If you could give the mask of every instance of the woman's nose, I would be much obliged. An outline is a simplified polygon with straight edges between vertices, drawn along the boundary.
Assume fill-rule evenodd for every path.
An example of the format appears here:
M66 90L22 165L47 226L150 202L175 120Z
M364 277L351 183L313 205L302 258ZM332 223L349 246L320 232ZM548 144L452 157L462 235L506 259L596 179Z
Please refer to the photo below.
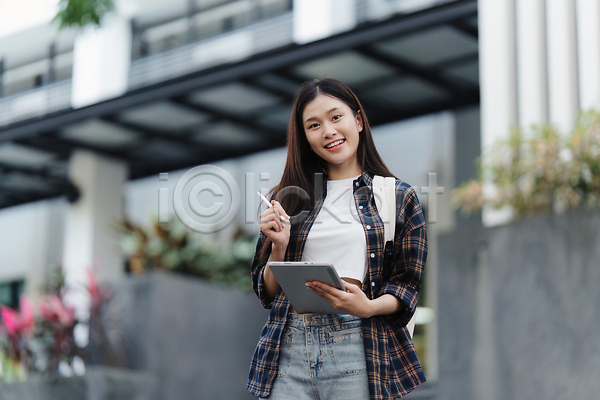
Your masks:
M327 124L324 124L324 134L327 138L327 136L331 136L338 132L336 130L333 125L334 124L329 123L325 123Z

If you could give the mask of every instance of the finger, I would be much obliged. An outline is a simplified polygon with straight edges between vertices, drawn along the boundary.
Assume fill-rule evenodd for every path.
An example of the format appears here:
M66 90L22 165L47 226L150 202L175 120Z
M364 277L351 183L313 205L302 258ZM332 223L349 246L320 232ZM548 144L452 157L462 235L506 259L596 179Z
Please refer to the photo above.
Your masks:
M335 309L339 310L343 310L343 306L347 299L343 297L346 293L333 287L332 289L338 293L333 292L334 294L325 291L314 285L309 285L310 289L316 294L320 297L329 302ZM323 282L319 284L324 285Z
M333 298L342 298L343 291L322 282L314 281L312 286L317 290L324 294Z
M284 227L284 225L282 221L281 220L279 212L276 207L273 207L273 211L275 216L275 220L276 220L282 230Z
M323 282L317 281L312 281L311 283L317 287L321 289L330 293L333 293L340 292L340 289L338 289L335 287Z
M268 209L260 215L259 219L262 223L263 220L268 220L269 217L273 215L273 213L272 208L270 208Z
M282 222L281 226L284 227L283 222L284 217L278 217L276 213L277 211L273 208L275 207L272 207L268 209L260 216L260 221L272 219L273 220L277 220L281 222Z
M311 287L311 290L320 297L327 301L333 305L338 300L337 298L322 290L315 287Z
M357 293L362 290L358 285L348 282L344 282L344 285L347 291L351 293Z
M320 297L325 298L326 293L314 287L308 286L307 287L317 295Z
M285 218L285 219L289 220L290 218L289 216L283 208L280 203L274 200L273 199L272 203L274 207L273 208L277 210L279 213L279 214L284 216Z
M268 223L273 222L273 218L272 218L268 216L263 216L265 217L261 217L260 222L259 220L261 227L264 224L270 224Z
M271 220L276 221L283 222L283 218L279 213L278 215L278 211L273 208L271 208L260 217L264 218L266 220Z
M271 221L261 222L261 229L266 235L267 231L274 231L278 232L280 231L280 227L278 223L276 221L272 220Z
M271 213L261 216L260 222L262 223L263 222L276 221L276 216L273 212L269 212Z
M344 300L331 294L327 292L321 292L321 297L328 302L335 308L338 309L344 304Z
M317 286L311 281L306 282L306 287L310 289L317 294L320 295L324 294L324 292Z

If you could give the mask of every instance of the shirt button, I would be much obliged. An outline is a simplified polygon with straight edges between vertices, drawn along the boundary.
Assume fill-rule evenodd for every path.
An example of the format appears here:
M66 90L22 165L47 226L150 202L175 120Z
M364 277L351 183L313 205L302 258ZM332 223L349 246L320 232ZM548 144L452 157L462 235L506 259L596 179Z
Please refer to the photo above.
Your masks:
M371 229L370 225L368 225L366 226L367 230L370 230Z
M372 287L375 287L375 282L373 282L371 283Z
M375 258L375 254L373 253L371 253L370 256L371 258Z
M361 209L362 211L363 207L362 204L361 206L360 204L359 209Z

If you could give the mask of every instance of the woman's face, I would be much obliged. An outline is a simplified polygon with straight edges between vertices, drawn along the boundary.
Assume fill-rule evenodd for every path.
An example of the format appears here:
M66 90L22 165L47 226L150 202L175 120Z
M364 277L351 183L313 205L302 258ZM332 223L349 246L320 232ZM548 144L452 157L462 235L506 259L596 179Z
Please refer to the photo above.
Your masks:
M359 133L363 128L362 118L360 114L355 115L347 104L336 98L320 94L306 105L302 114L302 121L305 133L312 150L328 164L330 175L333 169L337 171L346 170L350 176L356 176L362 172L357 159L357 150L359 142Z

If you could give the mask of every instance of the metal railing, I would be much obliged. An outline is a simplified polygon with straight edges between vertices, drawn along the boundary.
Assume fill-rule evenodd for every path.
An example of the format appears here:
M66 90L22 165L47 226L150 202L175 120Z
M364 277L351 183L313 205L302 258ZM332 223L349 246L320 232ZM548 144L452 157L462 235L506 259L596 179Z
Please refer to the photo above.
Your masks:
M238 61L258 53L283 46L292 43L293 18L292 11L277 17L261 21L245 27L204 40L133 61L131 65L129 77L129 88L134 89L222 64Z
M71 79L45 85L41 87L17 94L5 97L0 99L0 126L6 125L31 118L39 117L70 108L71 106Z
M204 12L213 11L241 2L235 0L231 0L206 8L196 8L190 5L189 14L156 21L151 24L141 25L132 20L132 62L129 74L129 88L133 89L170 79L217 65L237 61L254 54L291 43L292 39L292 0L282 0L279 11L265 15L258 0L252 0L253 7L250 11L245 25L235 29L224 19L220 30L202 32L192 23L187 31L181 32L182 38L173 42L185 44L169 49L159 46L162 51L152 54L139 50L149 46L144 43L145 32L182 18L194 19ZM27 65L12 66L8 70L6 61L0 57L0 127L31 118L39 117L71 107L71 95L72 81L70 77L61 77L62 81L56 82L55 59L57 55L54 43L49 49L47 58L31 61L37 63L48 60L48 70L37 76L32 76L30 84L25 82L20 85L3 85L8 74L19 68L27 68Z
M132 20L132 61L129 73L129 89L135 89L219 65L238 61L253 55L293 43L293 19L292 0L282 0L279 10L269 15L263 15L260 0L252 0L253 7L243 21L246 25L238 27L225 17L222 22L221 29L207 33L198 29L198 24L190 22L187 28L179 31L179 39L172 41L177 45L172 48L158 46L159 50L153 55L149 43L145 42L146 32L177 20L186 19L192 21L204 12L212 11L241 2L234 0L228 1L203 9L198 9L194 0L191 0L187 14L160 20L144 25ZM54 59L58 56L52 45L48 53L49 66L43 78L21 93L8 93L2 83L7 70L6 64L0 57L0 127L9 124L30 118L43 116L56 111L71 108L71 79L65 75L60 82L53 82L56 76ZM457 0L354 0L358 25L375 20L384 19L396 14L426 8Z
M293 0L232 0L222 1L215 4L208 2L206 6L202 7L197 4L196 0L189 0L186 13L160 19L150 23L145 23L139 18L133 18L132 23L132 60L163 52L192 43L208 39L212 37L243 28L261 21L267 20L292 11ZM163 29L168 26L178 26L169 32L150 39L154 31Z

